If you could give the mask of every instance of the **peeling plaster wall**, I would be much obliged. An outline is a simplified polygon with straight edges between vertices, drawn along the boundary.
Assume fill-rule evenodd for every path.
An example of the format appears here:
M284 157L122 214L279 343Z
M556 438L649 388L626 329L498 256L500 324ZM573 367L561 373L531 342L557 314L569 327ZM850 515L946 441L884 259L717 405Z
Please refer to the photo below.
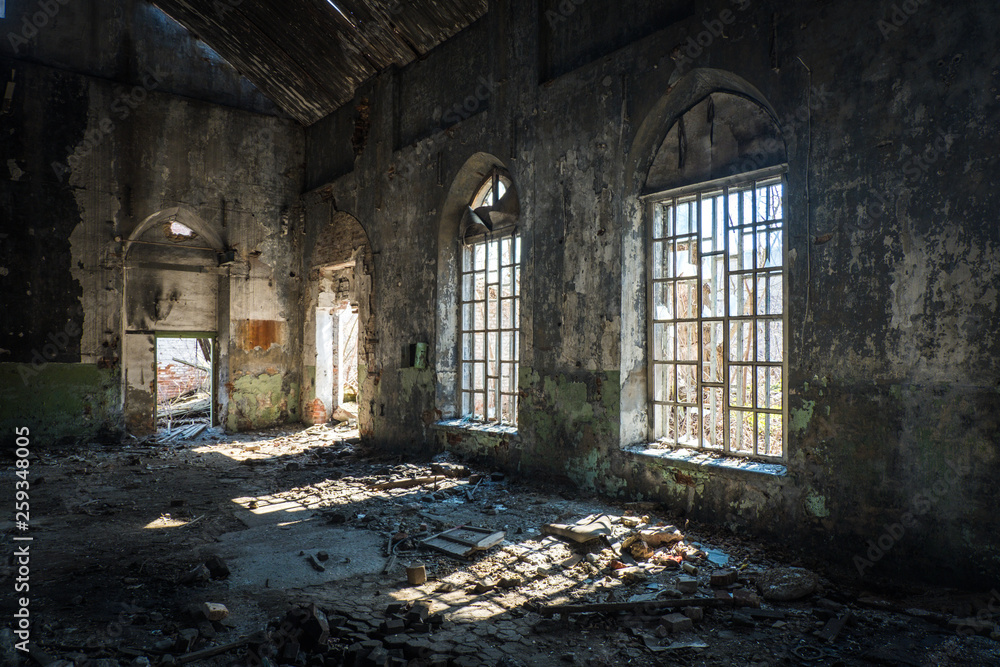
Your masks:
M3 113L0 140L12 166L0 181L0 266L5 317L0 332L0 363L20 381L2 385L3 427L29 425L48 438L88 438L102 429L118 430L130 425L138 434L152 430L152 339L156 330L217 329L219 341L220 419L231 428L248 428L298 420L298 336L298 303L301 225L296 206L302 188L304 131L289 120L260 113L259 95L224 62L205 59L204 46L189 38L176 40L184 32L141 2L63 4L55 21L12 58L2 55L14 82L11 106ZM145 218L175 210L203 222L210 235L237 252L237 262L220 271L213 253L207 253L206 277L219 288L187 290L175 271L150 270L138 278L140 311L154 314L128 323L124 318L124 242ZM265 348L230 336L230 315L245 322L265 322L278 336ZM200 261L169 257L168 248L134 257L148 264L178 262L197 269ZM68 409L41 410L35 397L52 387L53 404ZM122 360L129 336L136 356ZM21 6L8 2L8 17L18 17ZM132 365L139 372L125 380L123 371ZM203 95L228 106L191 99Z
M358 93L370 102L370 132L352 170L326 185L338 207L363 220L374 251L374 319L378 340L369 372L375 393L360 409L372 422L371 440L390 450L450 449L523 473L562 477L608 494L663 502L679 514L808 546L850 572L915 574L978 582L995 580L1000 547L995 491L1000 405L996 291L1000 272L996 189L1000 69L994 26L1000 11L988 1L949 6L918 3L913 13L893 17L893 4L852 2L790 7L783 3L714 1L676 4L655 32L585 3L496 0L475 27L487 65L444 48L429 55L426 63L383 74ZM785 475L772 475L645 457L622 449L645 440L644 220L639 198L657 150L675 119L711 92L746 96L753 90L780 128L787 157L789 426ZM432 426L437 416L455 411L447 390L449 304L454 295L447 266L436 266L449 234L441 212L468 159L479 152L494 156L509 170L520 195L523 272L520 423L516 437ZM319 187L326 175L344 172L345 123L321 121L308 130L307 182ZM436 88L432 72L449 70L454 104L469 102L469 116L445 130L436 130L440 115L400 103L400 92ZM561 61L552 60L553 31L598 22L613 39L579 44ZM868 566L855 559L909 511L905 534ZM420 341L433 341L428 372L406 368L399 350ZM713 84L683 76L701 67L725 74L732 84ZM750 150L747 170L774 163L773 150ZM476 86L483 79L496 82L484 104L476 104ZM684 87L699 94L688 106L676 108Z

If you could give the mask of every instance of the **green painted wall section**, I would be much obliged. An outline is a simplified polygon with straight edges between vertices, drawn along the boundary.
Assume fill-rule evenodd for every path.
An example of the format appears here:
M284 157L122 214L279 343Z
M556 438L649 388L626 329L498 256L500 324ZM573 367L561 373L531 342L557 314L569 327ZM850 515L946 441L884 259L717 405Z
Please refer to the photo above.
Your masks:
M37 370L28 364L3 363L0 367L0 436L5 443L15 427L28 426L37 442L54 441L66 438L79 439L92 438L100 431L113 432L121 427L121 409L120 390L117 372L112 369L100 369L94 364L69 364L49 363Z
M620 414L620 375L618 371L586 372L572 376L562 375L542 376L536 370L521 366L519 384L522 395L519 430L523 430L531 446L525 448L522 457L525 467L556 472L584 488L617 494L626 483L612 469L611 453L617 452Z
M258 375L245 375L233 381L229 399L229 408L226 425L229 431L241 431L267 427L286 422L295 422L299 420L299 398L300 386L287 375L262 373Z
M801 408L790 408L789 417L789 422L791 430L796 433L800 434L807 429L815 411L816 401L802 401Z
M410 404L416 396L418 400L427 395L433 395L434 389L434 371L428 368L420 369L413 367L399 368L399 399L401 403Z

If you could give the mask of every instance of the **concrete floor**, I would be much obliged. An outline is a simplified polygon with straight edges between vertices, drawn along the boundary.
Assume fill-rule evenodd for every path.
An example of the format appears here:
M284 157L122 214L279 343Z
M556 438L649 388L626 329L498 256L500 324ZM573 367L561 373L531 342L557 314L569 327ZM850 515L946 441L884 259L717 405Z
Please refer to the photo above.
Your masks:
M83 665L198 664L320 665L374 664L395 649L403 661L383 664L582 665L657 664L712 665L973 665L1000 664L1000 644L988 637L993 618L978 637L959 621L988 604L988 594L899 586L864 590L819 563L798 561L795 554L684 522L655 504L617 504L549 486L545 489L468 466L484 480L464 476L412 488L377 490L373 484L431 474L429 463L370 458L356 448L356 432L321 426L232 436L209 430L197 441L164 445L151 441L46 453L33 469L32 632L35 654L23 664ZM577 545L542 533L546 522L571 522L598 513L679 526L698 572L698 597L716 596L708 577L727 560L740 578L728 592L765 593L759 584L775 566L802 565L817 573L818 588L799 600L709 608L690 628L669 632L664 612L594 613L546 618L538 612L547 604L616 602L676 596L680 570L638 562L598 541ZM386 555L392 535L439 531L460 524L506 531L505 542L465 562L399 541L395 560ZM282 645L280 622L290 609L313 604L328 614L330 643L295 654ZM386 633L389 606L425 604L435 622ZM212 556L220 556L229 566L229 577L180 583ZM213 624L196 614L203 602L226 604L230 617ZM426 564L428 582L410 587L403 566L412 561ZM816 635L849 610L851 619L831 642ZM195 651L233 642L239 645L216 656L190 660ZM614 524L612 544L634 532L627 518ZM7 558L0 585L12 586L14 570ZM14 603L5 597L0 605L9 619ZM321 571L308 562L324 552ZM16 665L7 636L6 661ZM615 561L625 561L633 569L616 571ZM190 646L183 638L199 631Z

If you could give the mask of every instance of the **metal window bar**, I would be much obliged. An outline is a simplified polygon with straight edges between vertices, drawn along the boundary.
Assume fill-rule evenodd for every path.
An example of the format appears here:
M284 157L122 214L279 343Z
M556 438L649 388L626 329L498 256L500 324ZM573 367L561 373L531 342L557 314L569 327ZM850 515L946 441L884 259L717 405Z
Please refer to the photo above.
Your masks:
M462 416L482 421L517 425L517 385L519 354L520 238L515 231L498 236L486 238L464 248L460 284L461 343L459 347L460 369L460 408Z
M779 460L784 454L785 408L783 379L785 375L784 238L783 183L781 175L768 174L720 183L713 186L654 199L650 241L650 342L652 427L654 438L672 446L684 446ZM692 339L697 353L690 353Z

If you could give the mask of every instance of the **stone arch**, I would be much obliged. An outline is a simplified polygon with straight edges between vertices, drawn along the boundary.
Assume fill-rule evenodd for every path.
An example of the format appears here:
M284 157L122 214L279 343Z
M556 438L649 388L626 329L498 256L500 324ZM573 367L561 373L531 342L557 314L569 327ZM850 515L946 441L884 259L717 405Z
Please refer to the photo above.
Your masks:
M132 231L125 243L122 310L123 344L123 408L128 429L137 435L155 431L156 379L155 351L157 333L203 333L214 339L213 402L214 421L218 423L225 407L225 395L216 389L228 380L229 285L227 271L219 266L219 255L226 247L220 232L187 207L177 206L158 211L144 218ZM165 227L175 221L194 232L190 238L171 236Z
M778 122L777 114L768 100L756 87L737 75L727 71L709 68L696 68L684 75L659 98L640 124L631 144L626 165L626 181L632 185L628 191L637 192L641 191L654 160L668 133L682 116L713 93L722 93L744 98L760 107L777 126Z
M148 216L132 231L125 243L124 254L126 259L137 241L158 225L173 221L178 222L195 231L202 240L218 252L222 252L225 248L225 244L221 236L215 228L207 223L195 211L183 206L178 206L159 211Z

